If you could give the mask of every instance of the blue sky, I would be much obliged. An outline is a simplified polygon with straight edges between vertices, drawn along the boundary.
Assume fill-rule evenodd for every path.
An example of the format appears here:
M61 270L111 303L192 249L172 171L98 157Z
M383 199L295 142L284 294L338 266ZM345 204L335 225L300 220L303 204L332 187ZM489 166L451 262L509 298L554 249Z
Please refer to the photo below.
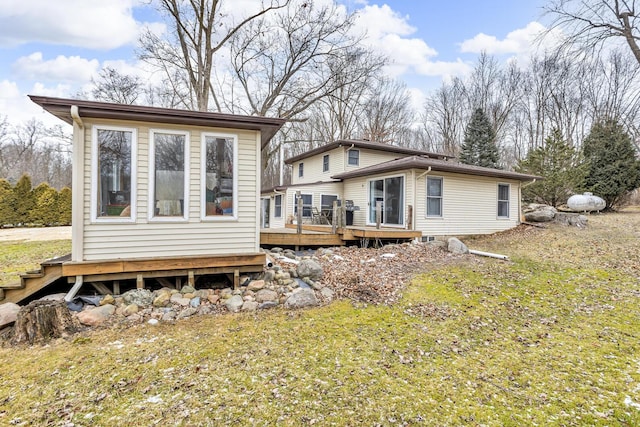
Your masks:
M166 29L159 16L142 0L1 0L0 5L0 116L16 122L34 117L54 124L39 109L26 98L27 94L68 97L87 86L104 66L144 76L146 72L135 56L135 44L141 27L148 26L158 33ZM541 8L545 0L456 0L452 1L420 0L341 0L344 6L359 13L358 26L367 31L369 47L390 56L392 63L384 72L406 82L416 105L445 78L468 73L479 53L484 50L504 61L511 58L525 59L531 51L531 42L544 25ZM255 5L258 0L226 0L238 10Z

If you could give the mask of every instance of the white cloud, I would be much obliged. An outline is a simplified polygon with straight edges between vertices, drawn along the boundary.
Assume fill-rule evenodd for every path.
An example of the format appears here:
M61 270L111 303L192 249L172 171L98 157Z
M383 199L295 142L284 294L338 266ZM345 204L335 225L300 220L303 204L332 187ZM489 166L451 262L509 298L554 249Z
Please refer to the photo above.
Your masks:
M42 52L35 52L27 56L19 58L12 66L12 70L15 74L27 79L34 80L56 81L81 83L89 81L96 72L99 66L99 61L96 59L87 59L76 56L67 57L59 54L56 58L49 60L44 60Z
M385 70L388 75L395 78L400 78L404 75L412 73L429 76L440 76L444 77L463 74L469 71L469 66L459 60L451 62L439 61L433 61L438 54L436 50L428 45L422 38L411 37L417 29L409 24L409 16L403 16L386 5L381 6L375 5L366 5L359 10L356 25L357 30L366 33L364 43L373 50L389 57L390 63Z
M461 52L468 53L479 53L484 52L499 55L505 54L522 55L532 53L536 48L537 41L542 33L546 28L541 24L535 21L530 23L523 28L515 30L507 34L505 38L501 40L494 36L481 33L470 39L463 41L460 45Z
M29 42L41 42L97 49L111 49L135 42L143 25L135 20L132 14L132 7L138 3L134 0L102 0L98 1L76 0L2 0L0 11L0 46L13 46ZM158 30L159 24L148 24Z
M26 121L34 117L49 126L64 123L45 111L28 98L26 93L22 93L17 83L9 80L2 80L0 83L0 120L6 116L11 124L18 124ZM28 93L31 94L48 96L69 97L69 87L65 85L58 85L54 87L47 87L40 83L36 83Z

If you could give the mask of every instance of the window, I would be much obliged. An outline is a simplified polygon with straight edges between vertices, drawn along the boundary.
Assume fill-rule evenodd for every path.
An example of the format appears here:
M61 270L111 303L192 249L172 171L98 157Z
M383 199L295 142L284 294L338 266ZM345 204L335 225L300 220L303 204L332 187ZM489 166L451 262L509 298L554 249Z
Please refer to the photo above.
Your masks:
M302 204L302 218L308 218L312 217L312 194L301 194ZM295 193L293 198L294 208L294 216L298 217L297 216L298 210L298 202Z
M404 224L404 176L393 177L369 181L369 224L376 224L376 205L381 204L381 223L387 225L400 225Z
M498 218L509 218L509 204L510 184L498 184Z
M443 179L440 177L427 177L426 184L427 217L442 217L442 209Z
M348 165L358 166L359 164L359 150L353 149L349 150L348 151Z
M202 186L201 194L204 213L203 217L210 219L220 218L227 219L236 217L237 203L237 172L235 168L237 164L237 143L237 139L235 135L214 134L202 133L202 167L203 174L201 178Z
M329 155L324 155L323 158L323 172L328 172L329 170Z
M321 214L331 222L333 217L333 202L338 199L338 195L326 195L322 194L321 197Z
M298 177L303 177L304 173L304 164L302 163L300 163L298 167Z
M189 174L187 161L188 157L188 133L176 131L158 130L151 130L150 135L150 180L151 186L150 193L154 196L149 198L151 203L150 210L151 219L185 219L188 205L188 178Z
M92 220L133 221L135 217L136 181L135 174L137 133L135 129L111 127L94 127L92 131L92 172L93 176L92 183L91 215Z
M282 216L282 195L276 195L274 199L274 217L279 218L283 217Z

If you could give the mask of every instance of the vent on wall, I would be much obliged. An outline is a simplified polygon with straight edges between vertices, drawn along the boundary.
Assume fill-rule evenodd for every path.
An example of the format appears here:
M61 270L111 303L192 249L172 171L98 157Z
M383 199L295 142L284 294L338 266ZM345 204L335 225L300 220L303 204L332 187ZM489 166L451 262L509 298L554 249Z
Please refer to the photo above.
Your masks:
M434 236L422 236L422 242L432 242L436 240L436 237Z

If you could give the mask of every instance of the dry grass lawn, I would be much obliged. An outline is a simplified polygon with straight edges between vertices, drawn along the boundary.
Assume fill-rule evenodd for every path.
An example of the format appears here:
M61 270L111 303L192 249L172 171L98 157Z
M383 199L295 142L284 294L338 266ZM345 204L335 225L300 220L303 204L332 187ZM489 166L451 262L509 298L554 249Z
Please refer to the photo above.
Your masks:
M436 268L416 277L395 306L370 306L341 301L325 307L297 312L280 311L192 318L173 324L93 331L43 347L0 349L0 425L89 425L112 426L147 425L454 425L505 426L539 425L578 426L640 426L640 210L628 210L621 213L591 216L587 230L556 226L546 229L528 228L466 241L472 248L509 255L511 263L487 258L471 258Z

